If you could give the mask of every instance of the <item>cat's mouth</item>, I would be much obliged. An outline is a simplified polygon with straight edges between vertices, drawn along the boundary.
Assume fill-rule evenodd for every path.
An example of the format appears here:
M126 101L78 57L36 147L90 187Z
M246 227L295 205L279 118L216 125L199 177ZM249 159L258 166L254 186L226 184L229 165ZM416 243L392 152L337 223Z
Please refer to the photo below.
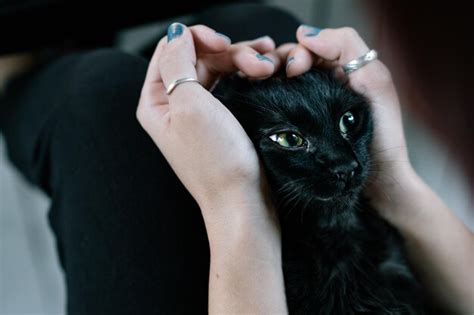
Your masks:
M316 195L318 194L313 195L313 198L318 201L326 202L344 199L349 199L354 197L357 193L357 189L346 189L346 190L334 192L332 195Z
M359 179L344 183L334 181L320 180L320 178L317 180L311 177L303 177L294 179L280 185L276 190L275 199L279 207L287 208L292 208L300 206L307 207L316 207L320 206L329 207L334 206L338 208L341 206L348 206L357 201L363 186Z

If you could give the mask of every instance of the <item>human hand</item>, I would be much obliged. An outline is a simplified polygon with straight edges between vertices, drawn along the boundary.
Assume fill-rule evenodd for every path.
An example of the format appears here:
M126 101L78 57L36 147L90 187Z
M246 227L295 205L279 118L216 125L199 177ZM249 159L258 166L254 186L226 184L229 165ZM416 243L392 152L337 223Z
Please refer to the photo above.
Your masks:
M374 118L374 137L371 148L374 167L370 181L365 192L380 215L398 229L404 239L405 248L409 258L429 295L433 296L433 303L446 309L446 313L466 314L472 313L473 279L471 271L474 259L473 251L474 239L473 235L442 201L414 171L409 161L403 129L399 99L389 71L380 60L375 60L347 75L348 82L351 88L367 97L370 103ZM300 26L297 31L298 46L291 49L287 57L287 76L295 76L301 74L315 64L322 67L335 68L337 76L344 76L341 66L354 59L368 52L369 48L354 30L349 28L319 30L308 26Z
M371 201L380 214L390 221L395 221L397 215L403 215L394 210L399 202L403 202L405 189L412 183L418 182L408 158L399 101L389 70L380 60L375 60L347 76L350 87L357 92L363 94L369 101L372 109L374 120L374 137L371 148L373 160L372 174L365 192L369 196ZM328 29L320 30L316 28L303 25L298 28L297 32L298 46L292 48L287 57L287 75L291 77L304 73L314 65L327 68L336 68L336 76L343 76L341 66L354 59L368 52L369 48L359 36L356 31L350 28Z
M258 230L262 235L266 233L274 239L279 239L278 227L272 209L265 196L265 184L256 152L248 136L235 118L207 89L211 88L220 75L231 72L240 71L251 78L257 78L269 76L274 72L277 61L270 62L260 56L274 49L274 42L269 37L232 45L228 39L209 28L201 25L189 27L176 23L170 26L168 34L170 41L164 38L160 41L150 63L137 110L138 120L159 148L181 181L198 203L202 211L211 245L222 242L231 242L230 237L239 237L237 232L244 233ZM196 78L202 83L190 82L178 85L169 96L165 90L174 80L187 77Z

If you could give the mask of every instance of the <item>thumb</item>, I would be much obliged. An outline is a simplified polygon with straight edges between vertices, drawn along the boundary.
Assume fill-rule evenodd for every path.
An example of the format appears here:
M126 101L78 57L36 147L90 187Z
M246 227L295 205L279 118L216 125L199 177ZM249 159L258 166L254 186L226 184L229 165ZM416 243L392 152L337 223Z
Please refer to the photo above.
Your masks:
M164 47L158 62L158 66L163 83L167 89L171 84L177 80L186 78L197 79L196 66L196 52L192 34L190 30L184 25L180 23L174 23L169 26L167 36L167 41L168 41ZM186 82L186 83L178 85L173 91L169 97L171 107L172 98L177 95L184 95L197 90L203 89L200 85L195 82Z

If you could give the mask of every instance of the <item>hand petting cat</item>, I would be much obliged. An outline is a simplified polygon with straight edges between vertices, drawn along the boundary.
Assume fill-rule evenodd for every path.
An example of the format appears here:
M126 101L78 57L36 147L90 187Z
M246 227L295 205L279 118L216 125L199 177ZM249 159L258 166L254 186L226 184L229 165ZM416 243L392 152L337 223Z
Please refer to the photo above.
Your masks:
M160 41L150 63L137 110L138 119L168 161L179 178L198 203L203 214L211 250L211 263L209 285L209 313L285 313L286 308L281 260L281 244L278 220L267 198L265 182L256 152L249 138L234 116L208 91L221 74L239 71L251 78L260 78L272 75L279 62L264 54L274 50L274 42L268 37L232 45L229 39L204 26L187 27L176 22L168 28L168 37ZM174 81L183 78L198 79L202 85L192 82L181 83L168 95L165 89Z
M399 99L390 72L380 60L374 60L358 70L347 75L348 83L352 89L366 97L371 105L374 121L374 137L372 145L373 168L370 183L367 187L365 193L379 214L398 229L403 236L409 257L419 273L420 277L438 305L449 313L470 314L474 312L474 285L474 275L471 270L474 265L474 235L453 213L436 194L417 174L412 167L409 160L403 128ZM369 51L367 46L353 28L321 29L302 24L297 31L298 45L289 51L286 71L288 76L296 76L307 71L314 65L327 68L334 68L339 76L343 76L341 66Z
M285 313L286 308L281 260L281 244L279 226L273 208L268 199L265 179L252 143L242 127L231 113L209 91L221 76L238 71L251 79L262 79L270 76L285 64L288 77L304 73L314 65L340 70L340 66L366 53L370 49L352 28L322 29L306 26L299 27L296 34L298 42L283 45L275 49L273 41L267 37L232 45L228 38L205 26L187 27L181 24L172 24L168 31L168 39L163 38L158 45L150 63L137 110L137 118L164 155L177 175L198 203L204 218L211 248L211 263L209 293L209 313ZM373 179L366 189L366 194L380 214L400 231L406 242L406 248L422 279L432 291L435 300L448 309L458 312L474 311L473 294L474 236L452 213L437 196L417 175L409 162L403 128L399 100L389 71L381 61L376 60L347 76L349 85L368 99L371 104L375 123L373 148ZM166 88L177 79L198 79L201 84L190 82L179 84L168 96Z
M415 176L408 158L399 101L389 70L380 60L376 60L349 74L347 78L349 84L352 89L368 98L372 108L375 125L372 153L373 158L372 177L366 191L375 207L385 219L392 223L399 213L393 210L395 198L401 194L400 189ZM343 78L342 65L368 52L369 48L354 29L350 28L328 29L320 29L302 24L297 31L298 45L290 50L287 56L287 65L286 72L289 77L297 76L307 71L313 66L335 69L337 76Z
M170 34L159 42L149 67L143 88L137 112L138 119L160 149L180 179L201 207L212 243L214 227L225 226L228 230L230 222L240 222L245 214L255 220L259 216L267 217L268 213L256 213L254 208L251 213L237 212L230 209L226 213L215 208L235 208L235 203L264 203L262 191L262 182L258 158L250 140L236 119L209 91L221 75L239 71L251 78L260 78L272 75L275 70L275 62L261 60L264 53L275 50L275 45L272 39L267 37L231 45L230 39L203 25L189 27L176 23L170 26ZM187 83L177 86L169 96L166 92L166 87L174 80L187 77L198 79L201 84Z

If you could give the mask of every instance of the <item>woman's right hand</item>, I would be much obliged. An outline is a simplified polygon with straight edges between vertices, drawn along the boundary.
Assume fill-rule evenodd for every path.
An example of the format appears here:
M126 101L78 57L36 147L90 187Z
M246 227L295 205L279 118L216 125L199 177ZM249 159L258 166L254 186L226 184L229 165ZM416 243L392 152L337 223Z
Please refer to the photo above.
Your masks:
M411 215L399 212L397 203L404 200L404 188L418 181L416 173L412 169L408 156L403 128L400 104L395 87L388 68L378 59L351 73L347 77L350 87L368 98L371 106L374 118L374 137L371 148L373 161L372 173L366 192L375 207L384 218L393 223L398 220L400 216ZM298 28L297 32L298 46L291 50L288 56L287 75L291 77L306 72L314 64L324 67L336 69L339 76L343 76L341 67L348 62L368 52L369 48L353 28L325 29L321 30L310 26L303 25Z
M451 314L471 314L474 310L474 303L472 299L474 295L474 275L471 270L474 263L474 236L431 189L421 179L415 172L409 162L402 122L400 103L389 71L380 60L375 60L348 75L349 84L351 88L367 97L370 103L374 118L374 137L371 150L374 166L372 178L365 192L380 215L397 228L404 238L405 249L425 286L426 291L432 295L434 303ZM349 28L319 30L309 26L302 26L296 31L299 45L290 52L288 58L287 74L292 77L308 70L314 64L338 69L341 76L341 66L354 59L368 52L369 48L354 30Z

